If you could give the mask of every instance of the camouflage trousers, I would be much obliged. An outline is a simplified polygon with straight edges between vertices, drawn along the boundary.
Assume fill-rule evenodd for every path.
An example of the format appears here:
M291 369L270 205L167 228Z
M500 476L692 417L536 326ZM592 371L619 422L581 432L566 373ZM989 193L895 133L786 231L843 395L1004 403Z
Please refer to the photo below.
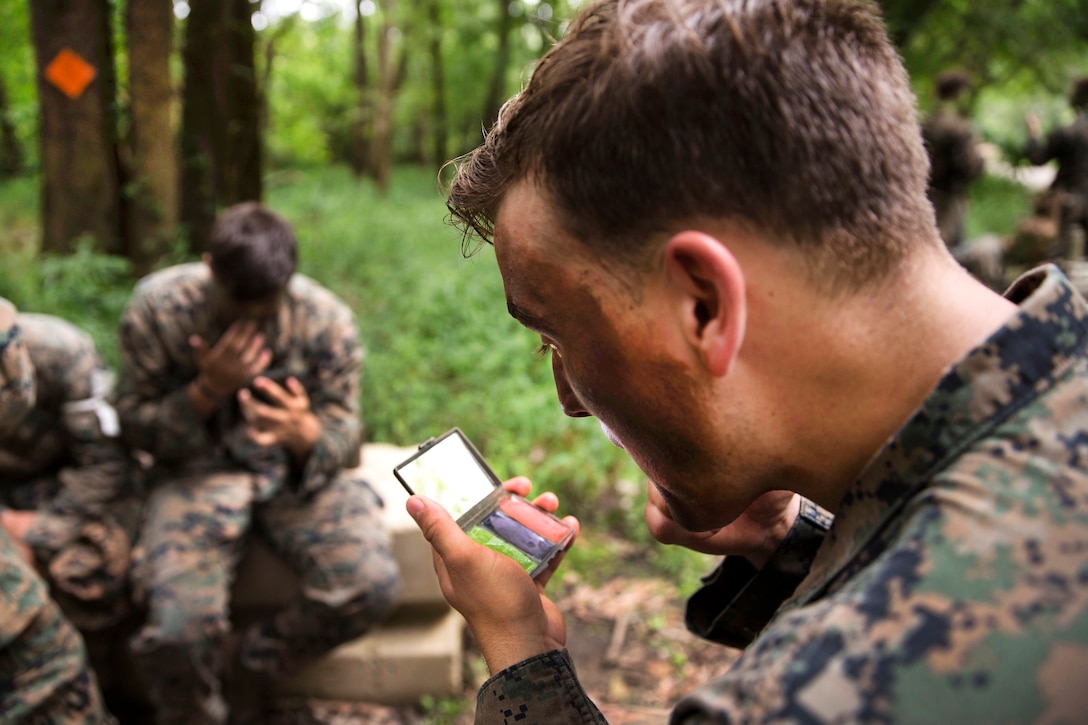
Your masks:
M138 527L141 503L134 494L103 505L98 513L78 515L57 513L48 506L62 486L56 476L42 476L17 483L6 483L0 490L0 505L14 510L35 511L39 514L27 535L27 541L34 553L38 569L49 584L51 596L60 606L65 616L84 633L108 629L133 613L129 575L131 560L131 543Z
M290 673L342 643L359 637L390 614L399 595L400 578L381 514L381 500L365 482L341 475L305 500L283 490L267 500L257 500L253 475L222 471L152 485L134 573L138 588L146 594L149 621L130 643L161 723L224 723L228 717L222 678L256 672L271 676ZM301 578L301 593L290 605L240 633L236 652L227 653L230 588L246 541L251 535L262 538Z
M93 724L116 723L105 709L95 676L88 665L84 642L75 627L65 619L58 606L49 596L46 584L25 560L13 540L0 529L0 722L59 725L68 723Z

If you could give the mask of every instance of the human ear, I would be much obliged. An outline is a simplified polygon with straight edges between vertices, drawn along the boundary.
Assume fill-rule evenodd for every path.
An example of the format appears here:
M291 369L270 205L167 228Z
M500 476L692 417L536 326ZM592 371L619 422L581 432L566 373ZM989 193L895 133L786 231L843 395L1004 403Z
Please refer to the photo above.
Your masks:
M669 282L675 293L685 337L698 352L707 370L714 376L724 376L730 371L738 355L745 333L747 312L744 274L736 258L720 240L703 232L688 230L674 235L666 245L665 264Z

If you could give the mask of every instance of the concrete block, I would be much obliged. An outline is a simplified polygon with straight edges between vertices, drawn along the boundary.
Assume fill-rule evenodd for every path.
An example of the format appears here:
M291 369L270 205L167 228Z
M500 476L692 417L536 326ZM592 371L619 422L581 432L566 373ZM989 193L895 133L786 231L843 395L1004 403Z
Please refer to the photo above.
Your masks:
M392 473L393 467L413 453L416 449L383 443L369 443L362 448L362 463L355 471L371 483L385 503L384 516L392 536L394 553L400 567L403 585L401 607L426 608L443 611L448 608L440 589L433 567L431 547L422 536L414 522L403 508L408 495ZM239 566L231 601L234 609L279 607L291 601L299 592L298 580L292 571L263 543L255 540L248 547Z
M277 683L277 690L283 697L302 696L326 700L341 700L396 705L415 704L421 696L449 697L462 694L463 619L454 610L438 615L417 611L401 612L366 636L337 648L293 677Z

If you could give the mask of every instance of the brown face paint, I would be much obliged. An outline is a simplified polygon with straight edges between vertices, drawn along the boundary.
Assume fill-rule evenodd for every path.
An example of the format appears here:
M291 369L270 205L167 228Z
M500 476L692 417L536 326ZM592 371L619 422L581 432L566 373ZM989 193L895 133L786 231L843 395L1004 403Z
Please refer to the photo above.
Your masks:
M476 541L515 560L533 577L542 572L550 560L570 543L574 532L568 524L528 501L503 489L500 481L478 451L459 429L454 428L437 438L429 440L420 445L418 452L394 468L394 474L409 493L427 496L444 506L468 535Z

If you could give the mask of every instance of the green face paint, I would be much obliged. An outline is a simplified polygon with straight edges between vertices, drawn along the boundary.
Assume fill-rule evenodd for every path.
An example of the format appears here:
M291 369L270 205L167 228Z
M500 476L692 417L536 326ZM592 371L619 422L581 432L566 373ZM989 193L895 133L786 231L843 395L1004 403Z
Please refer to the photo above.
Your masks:
M514 560L528 572L532 572L538 563L512 544L506 541L482 526L475 526L467 532L470 538L478 543L507 556Z

